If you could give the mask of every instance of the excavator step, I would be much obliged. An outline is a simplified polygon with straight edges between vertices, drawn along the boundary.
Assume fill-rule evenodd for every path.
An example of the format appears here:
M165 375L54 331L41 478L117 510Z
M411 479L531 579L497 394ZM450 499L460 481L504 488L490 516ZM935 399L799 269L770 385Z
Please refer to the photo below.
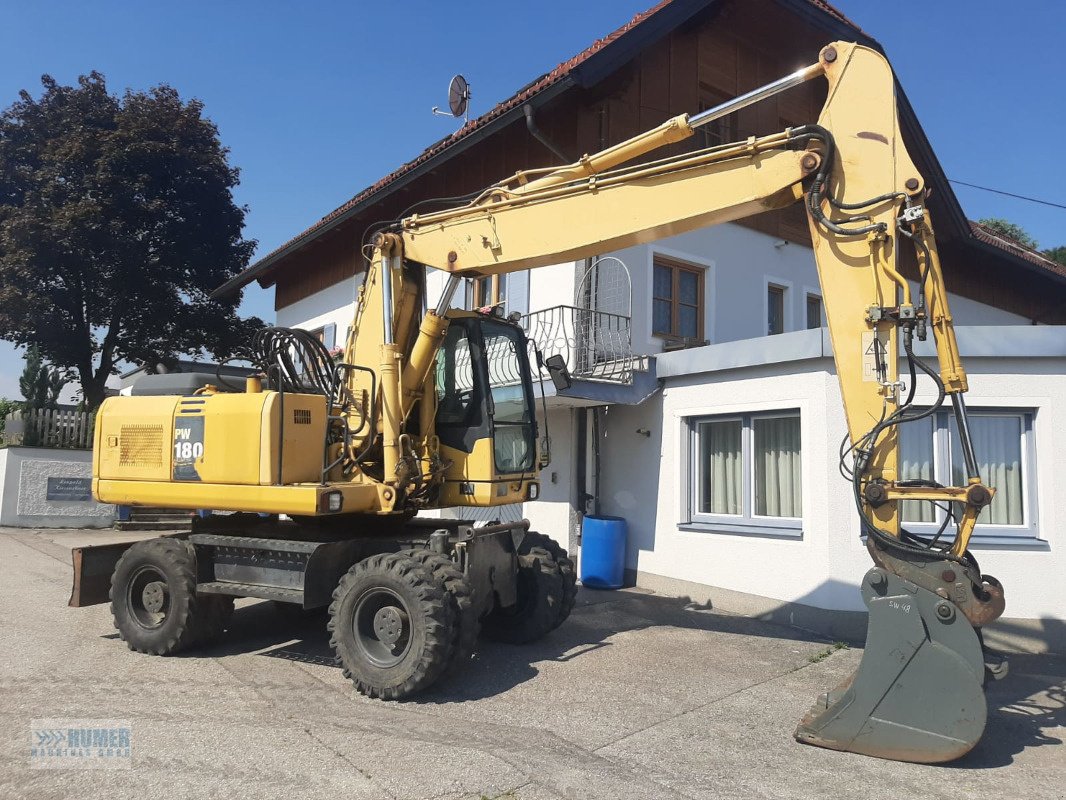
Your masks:
M201 594L212 594L266 599L302 605L304 594L302 590L281 588L254 584L222 581L214 581L197 584L197 592Z

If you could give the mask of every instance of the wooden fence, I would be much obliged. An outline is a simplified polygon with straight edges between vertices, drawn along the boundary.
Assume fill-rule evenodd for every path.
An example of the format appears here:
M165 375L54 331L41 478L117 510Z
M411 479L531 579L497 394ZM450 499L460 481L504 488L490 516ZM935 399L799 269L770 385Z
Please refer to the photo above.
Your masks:
M84 449L92 449L95 416L93 412L53 409L29 409L11 412L6 418L4 426L3 443L7 445L55 448Z

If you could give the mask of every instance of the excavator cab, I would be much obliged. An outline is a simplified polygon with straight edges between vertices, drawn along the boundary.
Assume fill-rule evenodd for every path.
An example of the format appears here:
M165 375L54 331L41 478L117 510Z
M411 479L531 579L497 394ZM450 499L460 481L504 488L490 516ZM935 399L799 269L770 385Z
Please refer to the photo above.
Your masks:
M450 324L437 357L435 378L436 404L435 427L442 457L448 463L441 491L442 506L493 506L535 499L538 489L537 425L526 336L520 326L493 314L450 310L447 315Z

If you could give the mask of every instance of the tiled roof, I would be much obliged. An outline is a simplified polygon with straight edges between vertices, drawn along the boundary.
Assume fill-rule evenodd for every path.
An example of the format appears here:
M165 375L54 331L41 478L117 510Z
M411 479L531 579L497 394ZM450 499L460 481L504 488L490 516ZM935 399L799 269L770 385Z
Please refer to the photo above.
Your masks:
M1061 276L1066 278L1066 267L1050 259L1038 252L977 222L970 220L969 224L974 238L987 244L993 245L1037 266L1042 267Z
M498 104L480 117L470 120L457 131L433 144L415 158L361 191L348 201L325 216L306 230L286 242L262 258L231 283L235 283L244 278L240 285L251 280L258 267L301 240L311 238L318 230L413 170L508 111L519 106L534 96L567 77L582 63L669 5L675 0L660 0L653 7L634 16L630 21L611 33L597 40L584 50L528 84L511 97ZM858 26L824 0L805 0L813 7L858 30Z

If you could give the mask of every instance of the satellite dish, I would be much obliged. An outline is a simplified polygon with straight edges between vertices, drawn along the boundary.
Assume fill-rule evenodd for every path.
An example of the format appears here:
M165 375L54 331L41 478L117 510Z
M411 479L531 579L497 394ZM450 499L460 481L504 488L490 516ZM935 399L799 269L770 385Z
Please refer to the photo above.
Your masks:
M462 117L465 123L468 119L469 101L471 97L470 86L463 75L457 74L451 79L448 89L448 102L450 113L442 111L436 106L431 111L437 115L456 117Z

